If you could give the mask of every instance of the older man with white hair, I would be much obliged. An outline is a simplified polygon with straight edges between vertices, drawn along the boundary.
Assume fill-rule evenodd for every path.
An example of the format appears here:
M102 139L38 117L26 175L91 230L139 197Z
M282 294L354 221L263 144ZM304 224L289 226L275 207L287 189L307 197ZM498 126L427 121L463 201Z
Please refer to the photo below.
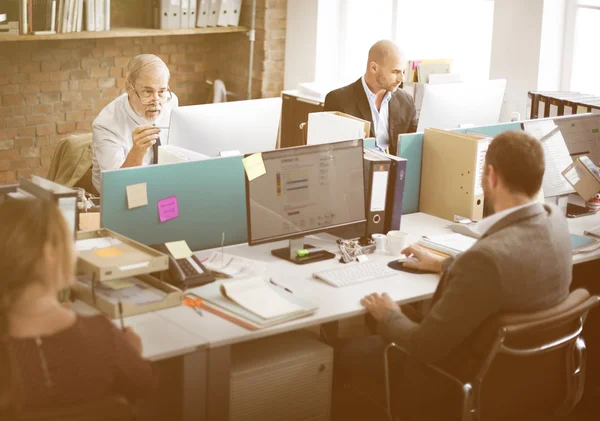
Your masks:
M165 63L158 57L151 54L142 54L132 58L127 67L126 92L107 105L99 114L93 123L93 141L92 145L93 157L93 185L100 193L102 172L108 170L145 165L156 163L158 147L161 139L161 128L169 127L170 111L178 105L178 99L170 90L169 85L170 73Z

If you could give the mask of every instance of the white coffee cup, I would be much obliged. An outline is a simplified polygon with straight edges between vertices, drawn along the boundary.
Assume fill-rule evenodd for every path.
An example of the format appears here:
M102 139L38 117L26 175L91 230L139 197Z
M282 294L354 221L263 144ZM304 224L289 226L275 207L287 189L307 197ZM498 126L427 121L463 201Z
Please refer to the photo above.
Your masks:
M386 249L390 254L398 256L401 255L402 250L406 247L407 238L408 234L406 232L398 231L389 231L387 234Z

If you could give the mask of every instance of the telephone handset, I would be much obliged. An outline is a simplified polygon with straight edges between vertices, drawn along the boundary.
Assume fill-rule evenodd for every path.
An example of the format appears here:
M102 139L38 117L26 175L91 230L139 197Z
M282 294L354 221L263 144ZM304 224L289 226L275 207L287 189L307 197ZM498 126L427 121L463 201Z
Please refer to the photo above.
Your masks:
M202 264L200 260L195 255L185 258L176 259L171 254L165 244L156 244L150 246L153 248L169 256L169 262L167 282L181 289L185 289L206 284L215 280L214 274Z

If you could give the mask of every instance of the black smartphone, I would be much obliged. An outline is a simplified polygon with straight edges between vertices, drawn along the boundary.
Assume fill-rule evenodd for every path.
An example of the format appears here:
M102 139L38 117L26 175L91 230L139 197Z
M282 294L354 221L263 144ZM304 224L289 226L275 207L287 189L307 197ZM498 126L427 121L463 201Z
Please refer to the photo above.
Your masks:
M569 203L567 205L566 212L566 216L569 218L575 218L589 215L593 215L597 212L594 210L592 210L584 206L580 206L575 204Z

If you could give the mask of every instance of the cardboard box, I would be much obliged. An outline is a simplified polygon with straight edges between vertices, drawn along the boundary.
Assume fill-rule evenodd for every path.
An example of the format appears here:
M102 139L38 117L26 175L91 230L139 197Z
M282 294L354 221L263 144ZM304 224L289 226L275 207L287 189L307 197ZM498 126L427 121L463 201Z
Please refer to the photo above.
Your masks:
M562 174L569 183L584 200L587 201L600 192L600 171L596 165L586 156L575 159L572 164L564 170L563 169Z

